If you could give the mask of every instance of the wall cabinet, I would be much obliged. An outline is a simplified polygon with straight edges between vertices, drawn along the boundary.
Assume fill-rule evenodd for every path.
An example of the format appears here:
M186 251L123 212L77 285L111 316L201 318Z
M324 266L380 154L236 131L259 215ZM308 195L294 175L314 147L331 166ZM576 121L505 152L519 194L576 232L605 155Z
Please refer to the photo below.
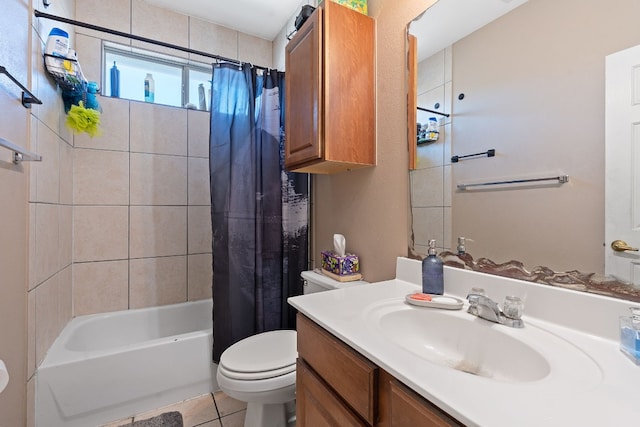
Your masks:
M417 426L434 427L463 426L462 424L413 391L382 369L304 316L299 313L297 318L298 344L298 363L296 393L297 397L297 426L350 426L395 427Z
M285 167L291 171L318 173L334 173L374 165L376 160L375 135L375 21L367 16L331 1L324 1L313 13L287 45L285 57Z

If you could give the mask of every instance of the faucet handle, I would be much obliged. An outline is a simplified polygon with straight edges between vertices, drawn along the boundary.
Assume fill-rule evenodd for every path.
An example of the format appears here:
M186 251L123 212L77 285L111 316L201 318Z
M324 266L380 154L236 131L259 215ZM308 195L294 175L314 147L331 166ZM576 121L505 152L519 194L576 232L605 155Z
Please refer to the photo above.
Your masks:
M524 309L524 304L522 300L516 296L506 296L503 305L503 314L507 317L513 319L520 319L523 313Z
M482 288L476 287L472 287L468 294L466 299L470 301L471 302L476 302L478 296L486 296L486 291ZM469 298L472 297L471 299Z

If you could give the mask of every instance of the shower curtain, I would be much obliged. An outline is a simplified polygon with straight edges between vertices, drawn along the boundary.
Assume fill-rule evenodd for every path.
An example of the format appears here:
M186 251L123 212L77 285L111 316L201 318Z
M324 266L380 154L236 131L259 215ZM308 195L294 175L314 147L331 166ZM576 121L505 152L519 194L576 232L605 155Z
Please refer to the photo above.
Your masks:
M295 327L295 313L286 303L287 297L303 293L300 272L306 269L308 256L308 174L287 173L284 169L284 74L273 70L260 73L250 65L217 64L213 69L210 135L210 173L213 240L213 359L217 364L223 351L237 341L260 332L278 329L290 329Z

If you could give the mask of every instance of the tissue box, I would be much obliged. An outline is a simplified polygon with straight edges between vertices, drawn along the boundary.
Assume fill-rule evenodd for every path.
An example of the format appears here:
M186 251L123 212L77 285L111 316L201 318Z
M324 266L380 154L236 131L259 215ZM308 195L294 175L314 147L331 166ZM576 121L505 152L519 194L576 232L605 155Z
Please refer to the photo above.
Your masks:
M322 268L340 276L349 275L358 273L360 268L358 256L353 254L347 254L343 257L338 256L334 251L322 251Z
M367 6L367 0L330 0L332 1L357 11L365 15L369 14L368 13ZM319 4L323 2L320 0Z

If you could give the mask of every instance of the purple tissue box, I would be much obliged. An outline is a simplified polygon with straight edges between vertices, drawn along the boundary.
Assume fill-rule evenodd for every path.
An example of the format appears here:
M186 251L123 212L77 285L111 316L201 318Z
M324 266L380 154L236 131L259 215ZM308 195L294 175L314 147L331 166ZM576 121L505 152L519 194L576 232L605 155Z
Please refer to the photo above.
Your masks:
M358 273L360 269L358 256L353 254L347 254L343 257L338 256L334 251L322 251L322 268L328 271L341 276Z

